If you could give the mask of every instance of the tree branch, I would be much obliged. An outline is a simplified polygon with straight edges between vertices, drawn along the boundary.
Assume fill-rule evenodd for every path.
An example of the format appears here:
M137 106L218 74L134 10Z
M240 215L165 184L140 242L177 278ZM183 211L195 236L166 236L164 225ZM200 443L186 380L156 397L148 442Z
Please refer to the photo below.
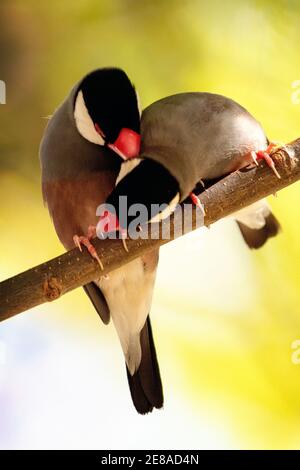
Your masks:
M168 220L153 226L152 238L127 241L129 252L125 251L121 241L108 239L104 240L95 239L93 243L104 265L104 271L101 271L97 262L91 258L87 252L80 253L78 249L74 249L60 256L22 273L0 283L0 322L40 304L57 299L62 295L97 278L162 245L176 238L176 224L174 224L174 216L171 216L170 227L171 233L169 239L161 239L160 232ZM276 192L300 179L300 138L282 148L271 155L282 178L278 179L266 164L262 163L257 167L250 170L244 170L233 173L212 186L201 194L201 201L205 207L206 214L203 225L209 225L224 217L265 197ZM197 228L195 206L192 210L192 217L193 223L191 229Z

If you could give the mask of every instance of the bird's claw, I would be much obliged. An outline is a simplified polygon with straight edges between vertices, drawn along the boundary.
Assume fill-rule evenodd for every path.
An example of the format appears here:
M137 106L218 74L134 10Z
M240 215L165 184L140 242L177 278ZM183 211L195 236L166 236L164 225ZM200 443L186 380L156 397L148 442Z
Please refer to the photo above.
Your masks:
M191 192L190 194L190 198L191 198L193 204L200 209L204 217L206 214L205 209L203 204L201 202L199 198L195 193Z
M257 155L255 151L251 151L251 157L253 161L256 166L259 166L257 159Z
M102 262L101 261L95 248L92 244L90 240L93 238L96 230L96 228L92 226L88 227L88 232L87 236L82 236L74 235L73 238L74 243L77 248L82 252L82 245L86 247L91 256L97 261L102 271L103 269L104 271L104 267Z
M125 235L124 237L123 232L121 236L122 240L122 243L124 248L127 253L129 252L129 251L126 241L127 236Z
M258 166L258 160L259 160L263 159L272 170L276 176L276 177L280 179L281 177L278 171L272 158L272 154L277 150L283 146L280 144L274 143L270 143L267 148L266 150L252 151L251 154L252 159L256 166Z

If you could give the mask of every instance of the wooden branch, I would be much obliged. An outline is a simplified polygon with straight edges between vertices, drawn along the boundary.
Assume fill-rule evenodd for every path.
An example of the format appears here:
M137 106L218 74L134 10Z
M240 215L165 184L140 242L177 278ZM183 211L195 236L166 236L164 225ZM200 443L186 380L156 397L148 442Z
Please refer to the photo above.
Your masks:
M124 249L121 241L108 239L104 240L95 239L93 243L104 265L104 271L101 271L97 262L91 258L87 252L80 253L78 249L74 249L60 256L22 273L0 283L0 322L40 304L57 299L62 295L97 278L162 245L176 238L176 223L174 226L174 216L170 216L171 236L167 239L159 238L160 231L168 220L154 226L154 237L148 239L128 240L128 254ZM203 225L209 225L224 217L265 197L276 192L300 179L300 138L271 155L282 178L278 179L266 164L262 163L257 167L250 170L244 170L233 173L212 186L201 194L201 200L205 207L206 215ZM191 229L196 229L196 209L192 208L193 223Z

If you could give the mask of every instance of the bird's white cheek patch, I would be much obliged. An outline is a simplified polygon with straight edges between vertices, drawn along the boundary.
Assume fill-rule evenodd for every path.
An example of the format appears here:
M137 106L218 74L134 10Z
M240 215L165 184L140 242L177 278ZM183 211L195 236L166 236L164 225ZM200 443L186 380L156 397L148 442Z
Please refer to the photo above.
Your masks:
M137 91L135 90L137 102L137 104L140 117L142 113L141 102L140 97Z
M94 124L89 114L85 103L82 91L79 92L76 98L74 112L74 116L77 129L80 134L87 140L95 144L99 145L104 146L105 144L103 137L95 130Z

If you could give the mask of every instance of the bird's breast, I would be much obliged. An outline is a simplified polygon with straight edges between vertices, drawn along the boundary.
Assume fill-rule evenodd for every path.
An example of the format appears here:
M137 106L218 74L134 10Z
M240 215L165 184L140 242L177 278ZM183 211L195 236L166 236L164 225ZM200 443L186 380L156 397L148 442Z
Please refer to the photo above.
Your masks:
M106 201L115 184L116 176L115 172L105 171L83 175L76 177L52 180L43 182L43 190L44 198L46 202L58 236L67 250L73 247L73 234L81 235L86 234L89 225L95 225L97 221L96 212L98 206Z

